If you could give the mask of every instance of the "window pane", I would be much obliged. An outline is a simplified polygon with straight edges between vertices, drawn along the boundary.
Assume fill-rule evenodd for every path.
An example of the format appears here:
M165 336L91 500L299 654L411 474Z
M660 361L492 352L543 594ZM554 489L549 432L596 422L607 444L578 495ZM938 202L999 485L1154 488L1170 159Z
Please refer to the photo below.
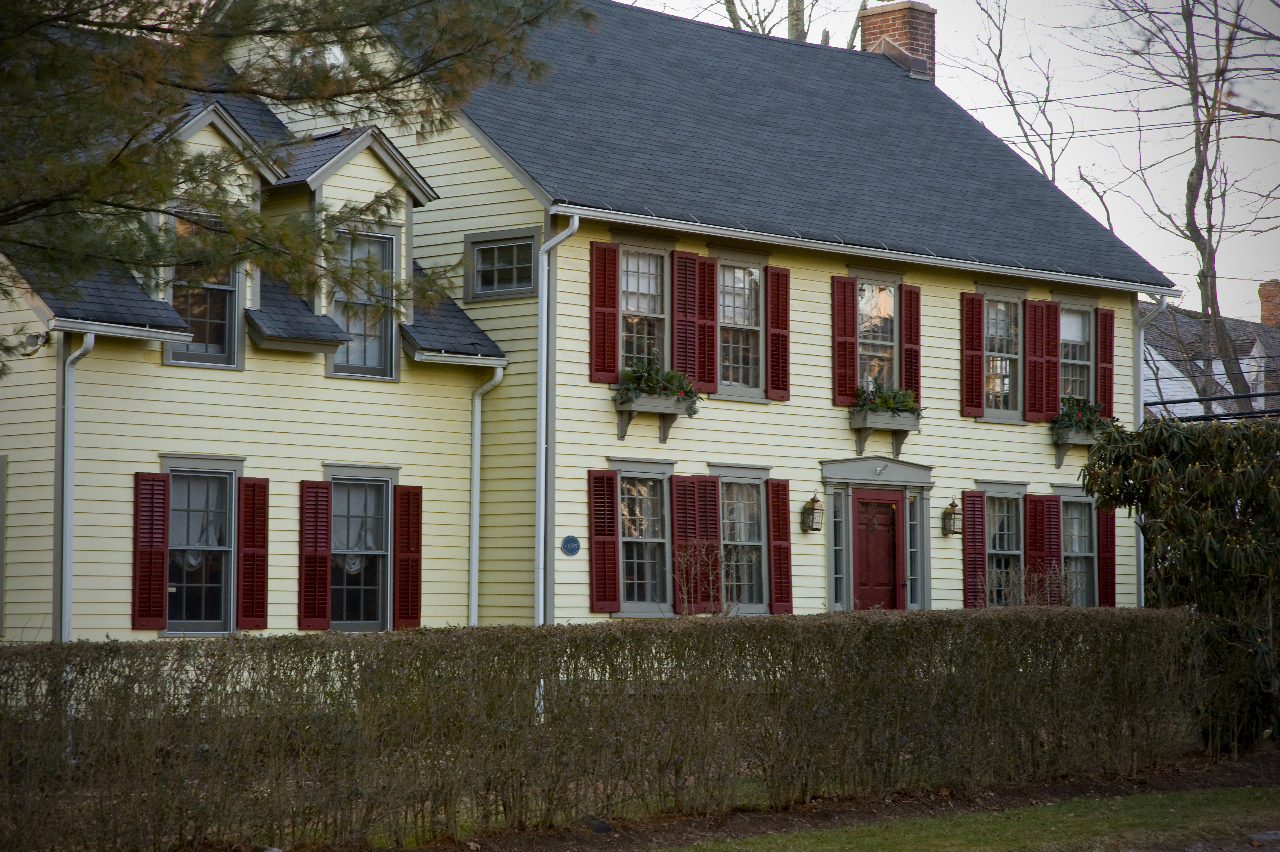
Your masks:
M760 605L764 603L762 502L760 484L726 482L721 484L721 530L724 543L724 575L725 595L727 603Z
M895 288L877 284L860 284L858 288L858 341L859 382L861 387L871 389L876 380L886 387L896 387L895 350L896 334Z
M913 495L907 497L907 594L909 606L918 606L920 602L920 499Z
M334 481L333 486L331 596L331 617L334 622L360 622L381 623L382 583L387 562L387 485L383 482L353 481Z
M833 568L833 593L834 603L839 607L843 608L845 599L844 590L846 579L843 511L844 501L844 492L837 492L832 499L832 538L833 554L832 558Z
M224 586L230 554L229 512L230 476L223 474L193 474L173 473L171 477L169 550L168 619L178 629L220 629L224 627Z
M665 344L665 322L663 318L624 314L622 328L623 367L627 369L634 369L644 365L652 365L661 370L663 366L663 356Z
M652 315L662 315L664 311L663 286L663 256L659 254L633 251L622 251L621 287L622 303L622 311Z
M1001 606L1020 605L1023 601L1022 539L1020 526L1021 510L1021 501L1016 498L988 497L987 502L987 597L989 606Z
M742 267L720 264L719 268L719 319L722 324L751 327L758 327L760 323L760 270L750 267Z
M623 601L633 603L666 603L666 531L663 513L663 480L656 478L621 477L620 482L621 504L621 536L623 540Z
M755 330L729 327L721 325L721 384L748 387L758 387L760 383L760 333Z
M1095 572L1093 534L1093 508L1090 503L1078 501L1063 502L1063 539L1065 600L1074 606L1092 606L1096 604L1095 589Z
M229 316L231 312L230 304L234 293L233 289L209 287L199 288L175 286L173 296L173 305L176 312L186 321L193 336L190 343L173 343L173 351L223 355L229 351Z
M525 241L497 245L477 246L474 251L475 275L474 290L479 293L494 293L531 288L533 283L532 241Z
M1089 312L1064 309L1061 313L1060 336L1061 340L1060 359L1060 394L1063 399L1070 398L1085 400L1090 399L1090 374L1092 365L1089 332Z

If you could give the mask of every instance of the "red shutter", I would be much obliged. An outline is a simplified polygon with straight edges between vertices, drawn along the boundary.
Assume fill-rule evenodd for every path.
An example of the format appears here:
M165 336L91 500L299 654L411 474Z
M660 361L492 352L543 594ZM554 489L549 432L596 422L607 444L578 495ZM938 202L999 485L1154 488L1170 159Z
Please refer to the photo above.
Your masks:
M1097 564L1098 586L1098 606L1116 607L1116 568L1115 511L1098 509L1097 514ZM1142 582L1143 578L1140 571L1138 581Z
M699 257L697 264L698 297L697 302L697 373L694 383L695 389L702 393L714 393L718 391L718 363L719 355L718 332L718 306L717 261L713 258Z
M589 354L590 362L590 382L615 383L619 381L619 246L613 243L592 242L590 262L590 301L591 305Z
M985 491L967 491L962 494L963 558L963 574L964 608L985 608L987 600L986 581Z
M393 576L392 629L421 627L422 527L422 486L398 486L394 489L393 547Z
M769 547L770 612L777 614L789 614L793 612L792 581L791 530L789 494L789 481L770 479L766 481Z
M961 415L967 417L981 417L985 412L984 387L984 298L981 293L961 293Z
M671 478L674 550L673 605L677 613L717 612L720 608L721 571L718 478L711 476L675 476Z
M588 474L588 532L591 612L610 613L620 611L620 566L619 483L617 471L592 469Z
M1062 604L1061 561L1061 502L1059 496L1028 495L1025 500L1026 528L1026 575L1025 590L1027 603L1058 606Z
M1060 411L1060 359L1061 351L1060 328L1060 306L1058 302L1049 301L1044 303L1046 307L1045 320L1045 422L1052 421Z
M776 267L766 267L765 272L766 283L768 340L767 345L767 398L774 400L785 401L790 399L790 380L789 357L790 338L789 323L789 269Z
M142 630L165 629L167 622L168 527L169 515L169 474L135 473L135 506L133 540L133 575L132 628Z
M698 256L693 253L674 251L672 255L673 329L673 368L686 374L696 386L698 369Z
M1044 302L1027 299L1023 301L1023 351L1024 373L1023 393L1024 419L1030 422L1044 422L1046 409L1045 388L1045 337L1046 311Z
M858 374L857 339L857 277L832 276L832 348L833 406L852 406L856 401Z
M263 478L243 478L238 479L238 518L236 564L236 626L244 630L258 630L267 628L267 585L269 481Z
M901 325L902 343L900 384L903 389L912 391L915 395L917 405L922 405L921 360L921 289L917 286L904 284L901 288Z
M1096 387L1096 403L1101 409L1102 417L1113 417L1114 345L1115 314L1113 310L1100 308L1096 310L1097 364Z
M300 525L299 630L327 630L330 626L332 487L328 481L301 481Z

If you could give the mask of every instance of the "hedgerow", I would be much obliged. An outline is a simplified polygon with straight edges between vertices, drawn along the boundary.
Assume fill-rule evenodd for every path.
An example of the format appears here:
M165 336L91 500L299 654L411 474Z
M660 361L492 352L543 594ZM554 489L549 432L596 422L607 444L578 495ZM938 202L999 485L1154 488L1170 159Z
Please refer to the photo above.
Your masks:
M1191 619L1181 612L1021 608L1011 611L843 614L805 617L709 618L544 628L510 627L420 630L367 635L301 635L270 638L24 646L0 648L0 848L31 850L158 850L243 844L288 847L358 841L401 847L493 829L562 825L590 813L606 818L665 812L712 812L743 805L782 808L822 795L868 795L942 787L959 789L1050 777L1134 773L1195 740L1196 665L1189 663Z

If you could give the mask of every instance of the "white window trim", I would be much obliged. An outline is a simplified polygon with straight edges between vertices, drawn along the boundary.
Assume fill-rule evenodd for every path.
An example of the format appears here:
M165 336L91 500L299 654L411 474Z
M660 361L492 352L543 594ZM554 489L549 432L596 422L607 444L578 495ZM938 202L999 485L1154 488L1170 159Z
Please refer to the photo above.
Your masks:
M212 630L193 630L171 629L166 616L166 626L158 631L158 637L167 638L238 635L239 629L236 620L235 593L238 569L236 544L238 533L238 504L239 482L243 476L244 456L222 456L207 454L189 454L160 452L160 472L165 474L186 473L226 474L230 480L228 498L228 533L229 547L228 566L224 572L223 605L225 609L226 629ZM168 594L168 542L166 543L165 586L166 599Z

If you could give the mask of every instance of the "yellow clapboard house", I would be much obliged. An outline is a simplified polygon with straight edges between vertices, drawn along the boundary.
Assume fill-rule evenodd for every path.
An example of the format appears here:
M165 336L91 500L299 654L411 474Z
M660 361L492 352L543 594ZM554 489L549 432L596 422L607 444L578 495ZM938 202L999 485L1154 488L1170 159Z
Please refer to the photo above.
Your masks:
M119 638L480 623L558 623L718 612L745 616L871 608L930 609L1022 604L1141 605L1135 522L1098 509L1079 486L1089 435L1054 426L1064 404L1135 422L1136 297L1176 295L1171 283L943 94L933 83L932 8L907 0L866 12L862 52L801 44L706 25L603 0L588 0L596 25L565 24L534 34L533 53L552 65L539 81L482 87L443 132L422 140L403 127L349 127L227 98L191 115L191 144L243 146L287 137L293 160L255 176L267 214L364 199L395 185L407 192L401 226L349 241L352 254L400 268L460 265L455 297L429 310L403 305L380 325L360 321L360 308L307 301L249 269L192 293L147 294L136 282L105 271L74 300L33 293L0 321L48 330L47 340L1 383L0 456L5 462L4 638ZM683 373L702 400L633 392L636 375ZM922 411L878 411L909 389Z

